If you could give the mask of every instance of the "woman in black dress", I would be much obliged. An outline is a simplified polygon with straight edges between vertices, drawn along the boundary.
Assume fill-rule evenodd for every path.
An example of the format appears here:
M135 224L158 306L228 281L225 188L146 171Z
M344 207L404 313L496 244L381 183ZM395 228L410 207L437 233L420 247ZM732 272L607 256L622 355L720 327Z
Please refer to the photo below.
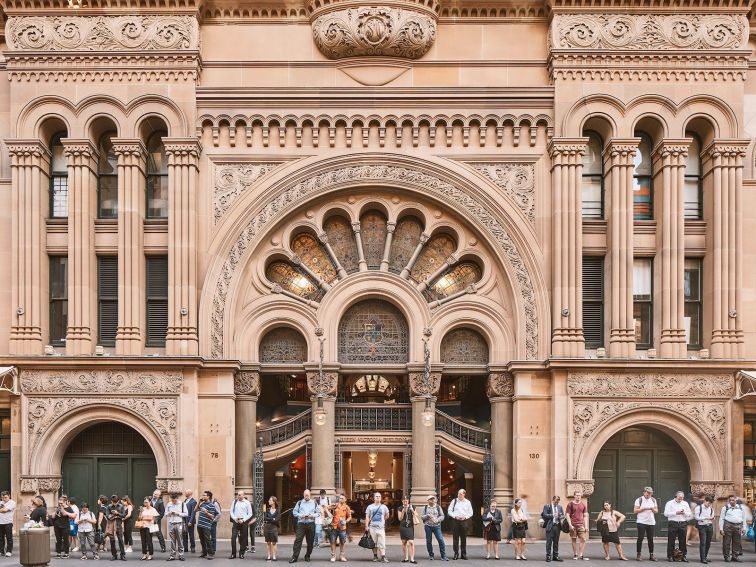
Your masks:
M495 560L499 560L499 543L501 540L501 525L503 521L503 517L501 512L497 507L497 502L492 500L488 508L484 513L482 517L484 528L483 534L486 542L486 559L490 559L491 551L493 548Z
M399 510L398 514L400 529L400 537L402 544L404 555L402 562L408 562L416 564L415 556L414 535L414 527L416 523L419 523L419 519L414 508L409 504L409 497L405 495L402 500L402 505Z
M522 500L518 498L514 501L514 505L510 512L510 516L512 527L514 542L515 560L526 560L525 551L525 539L528 527L527 516L525 512L522 508Z
M264 524L263 528L267 551L267 555L266 560L271 561L277 561L276 552L277 554L278 532L280 525L280 515L279 508L277 504L277 497L271 496L264 514Z

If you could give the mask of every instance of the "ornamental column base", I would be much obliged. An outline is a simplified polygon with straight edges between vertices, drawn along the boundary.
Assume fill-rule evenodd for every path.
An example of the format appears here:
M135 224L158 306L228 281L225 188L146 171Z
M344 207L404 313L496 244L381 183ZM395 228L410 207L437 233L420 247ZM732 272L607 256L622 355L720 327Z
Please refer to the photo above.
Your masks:
M687 339L684 329L662 329L661 333L659 355L662 358L685 358L687 354Z
M81 355L92 354L92 338L91 329L88 327L67 327L66 340L66 355Z
M141 331L139 327L132 327L118 326L116 334L116 353L120 355L138 355L142 354L143 344Z
M710 348L711 358L744 358L743 349L743 331L738 329L714 329L712 333L712 338Z
M41 328L37 326L12 326L10 334L10 353L20 355L39 355L43 354L43 346Z
M168 327L166 338L166 354L171 355L197 355L199 351L198 346L198 336L196 327Z
M630 358L634 357L636 353L635 334L635 330L631 328L614 328L610 330L609 351L609 357L614 358Z
M584 357L585 349L585 342L582 328L559 327L554 329L552 336L552 352L554 357L576 358L580 358Z

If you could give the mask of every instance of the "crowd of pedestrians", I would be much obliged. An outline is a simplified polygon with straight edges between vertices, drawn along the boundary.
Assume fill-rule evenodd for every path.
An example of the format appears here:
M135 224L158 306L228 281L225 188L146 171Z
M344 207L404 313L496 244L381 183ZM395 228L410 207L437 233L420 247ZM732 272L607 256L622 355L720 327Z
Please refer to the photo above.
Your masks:
M169 493L166 501L159 489L136 506L128 495L100 496L94 508L62 495L50 510L42 496L34 496L25 518L27 526L42 524L53 528L56 557L67 558L78 551L82 560L98 559L109 551L111 561L125 561L133 548L132 529L140 533L142 560L153 560L156 545L171 560L185 561L185 553L195 553L199 539L200 558L215 559L217 547L217 528L223 509L211 491L203 491L198 501L191 491ZM750 509L734 496L730 496L717 515L712 497L701 494L688 503L681 490L661 508L649 486L633 502L637 530L636 559L641 562L644 541L648 549L648 561L657 561L654 551L657 516L662 509L667 529L666 560L688 562L688 542L698 535L700 561L707 565L715 528L721 536L724 562L741 562L743 539L753 518ZM348 527L356 520L365 526L360 545L372 551L373 562L390 562L386 554L386 532L392 513L381 492L374 493L370 504L355 513L343 493L332 497L322 490L316 498L306 489L291 511L296 524L290 564L297 562L305 544L304 560L309 562L315 547L330 548L330 562L347 562ZM396 511L404 562L416 564L415 534L424 532L428 560L436 559L435 546L441 561L468 560L467 535L473 526L474 507L462 488L444 509L432 493L424 506L413 506L406 495ZM267 561L278 561L278 539L282 512L276 497L271 496L259 514L244 491L238 491L226 511L231 525L231 559L243 559L247 553L255 553L255 531L260 520L265 543ZM538 523L545 533L546 562L563 562L559 552L560 534L569 534L574 560L588 560L584 552L590 526L588 505L579 490L565 507L557 494L543 507ZM525 498L515 498L507 516L493 499L480 515L486 559L499 560L503 525L509 523L508 543L513 542L515 560L527 560L529 517ZM613 545L619 560L627 561L619 536L626 516L606 500L594 519L607 561ZM0 493L0 556L13 556L13 523L17 505L7 491ZM441 526L446 518L451 523L453 557L449 558Z

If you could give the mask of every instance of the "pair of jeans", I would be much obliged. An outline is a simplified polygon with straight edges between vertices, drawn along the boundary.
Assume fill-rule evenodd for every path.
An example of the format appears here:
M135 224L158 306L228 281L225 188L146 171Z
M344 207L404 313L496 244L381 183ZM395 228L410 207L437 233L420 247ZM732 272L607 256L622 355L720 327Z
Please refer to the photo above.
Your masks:
M636 550L638 555L640 555L642 551L642 547L644 536L647 538L647 543L650 555L654 553L654 545L655 525L644 524L642 523L636 523L637 533Z
M195 525L189 523L185 521L184 529L182 538L184 550L186 551L190 550L194 552L196 547L195 538Z
M738 553L741 547L741 531L742 525L733 523L725 520L723 528L723 533L722 544L723 554L725 559L731 559L733 555Z
M202 551L201 556L206 557L213 557L215 553L212 544L212 537L211 528L198 527L198 531L200 543Z
M147 527L139 529L140 533L142 554L152 556L154 552L152 534Z
M118 557L116 550L116 540L117 538L120 554L120 556L124 556L125 554L123 532L122 528L115 528L113 534L109 536L110 541L111 553L112 557Z
M425 527L426 545L429 558L434 558L433 546L432 542L432 538L434 535L438 543L440 554L442 559L446 558L446 549L441 528L441 525L431 526L426 524Z
M231 555L235 557L237 553L236 549L237 539L239 546L239 552L242 557L246 553L247 546L249 526L246 522L240 523L236 522L232 522L231 541Z
M702 561L708 557L708 555L714 531L713 525L709 524L710 525L699 525L697 526L699 534L699 542L700 560Z
M62 553L68 555L69 553L69 526L67 525L63 527L54 526L54 532L56 540L55 549L56 553Z
M166 552L166 545L164 536L162 530L162 524L163 516L160 516L155 519L159 529L156 533L161 550L161 551Z
M317 547L322 542L323 536L323 527L321 523L316 523L315 526L315 539L314 543Z
M668 525L667 557L671 558L673 555L675 547L675 541L677 540L679 544L679 548L683 555L683 556L687 556L687 545L686 541L687 527L687 522L678 522L670 521Z
M92 552L92 556L94 557L98 554L94 542L95 538L95 534L94 530L91 531L84 532L80 531L78 533L78 537L80 545L80 550L83 557L86 557L87 549Z
M466 556L466 540L468 525L468 520L459 520L455 518L452 518L453 549L455 556L459 553L464 559Z
M311 522L297 522L296 530L296 534L293 546L292 559L298 559L301 549L303 539L306 539L306 548L305 559L309 559L312 552L315 536L315 524Z
M182 558L185 550L183 544L183 522L168 523L168 531L169 539L171 544L170 557L175 558L177 554L179 558Z
M559 556L559 540L561 532L560 526L552 521L550 526L546 531L546 558L554 558Z
M12 522L7 524L0 524L0 554L11 553L13 549L13 526Z

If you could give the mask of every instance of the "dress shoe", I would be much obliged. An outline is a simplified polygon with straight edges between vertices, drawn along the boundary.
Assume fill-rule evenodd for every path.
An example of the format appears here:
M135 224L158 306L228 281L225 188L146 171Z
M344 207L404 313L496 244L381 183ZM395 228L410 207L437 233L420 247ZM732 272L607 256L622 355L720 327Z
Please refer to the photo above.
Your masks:
M546 562L550 562L552 561L551 557L546 557Z
M229 556L228 559L236 559L237 556L234 554L233 554Z
M458 554L456 552L453 556L453 560L458 560L459 558Z
M650 554L649 559L650 561L654 562L658 561L657 560L654 555L655 554Z
M291 558L289 561L289 563L296 563L297 561L297 559L295 558Z
M552 561L561 562L563 561L560 556L554 556Z
M732 561L735 562L742 562L742 560L737 556L733 556Z

